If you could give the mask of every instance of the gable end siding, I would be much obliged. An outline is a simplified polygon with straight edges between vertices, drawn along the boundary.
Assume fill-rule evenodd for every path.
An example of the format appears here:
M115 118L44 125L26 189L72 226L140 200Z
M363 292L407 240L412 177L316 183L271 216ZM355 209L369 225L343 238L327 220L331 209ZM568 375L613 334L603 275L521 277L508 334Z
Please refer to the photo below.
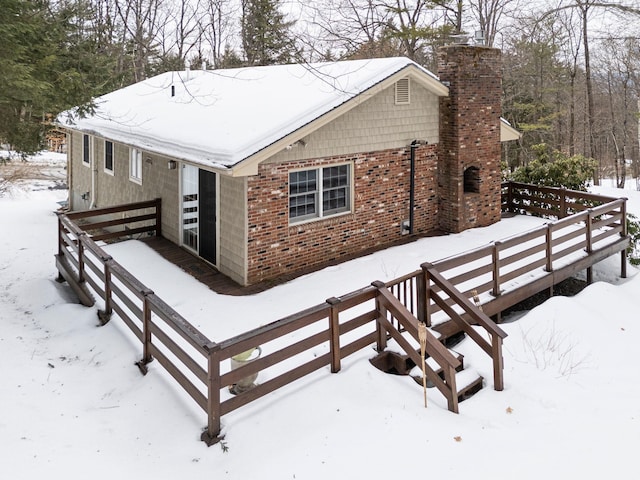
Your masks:
M411 93L411 103L406 105L396 105L394 84L308 136L304 139L306 146L294 146L273 156L267 163L273 163L336 156L361 152L379 151L397 148L403 148L413 140L427 140L429 144L439 143L439 98L413 81Z

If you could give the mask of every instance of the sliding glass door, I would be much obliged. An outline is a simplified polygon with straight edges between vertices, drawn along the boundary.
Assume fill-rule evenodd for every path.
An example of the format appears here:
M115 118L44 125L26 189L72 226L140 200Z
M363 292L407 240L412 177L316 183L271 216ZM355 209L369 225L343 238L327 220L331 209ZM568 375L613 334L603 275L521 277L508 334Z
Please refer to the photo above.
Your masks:
M216 238L217 234L216 221L217 194L216 185L216 174L190 165L183 164L181 171L182 219L182 242L183 246L195 252L201 257L215 265L217 261L216 250Z

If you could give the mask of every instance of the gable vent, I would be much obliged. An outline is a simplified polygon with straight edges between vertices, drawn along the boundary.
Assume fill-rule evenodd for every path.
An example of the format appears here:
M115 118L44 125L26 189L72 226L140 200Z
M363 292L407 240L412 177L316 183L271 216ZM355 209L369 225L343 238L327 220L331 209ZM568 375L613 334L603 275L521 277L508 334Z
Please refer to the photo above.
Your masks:
M409 78L404 78L397 81L395 85L395 104L399 105L410 104L410 85Z

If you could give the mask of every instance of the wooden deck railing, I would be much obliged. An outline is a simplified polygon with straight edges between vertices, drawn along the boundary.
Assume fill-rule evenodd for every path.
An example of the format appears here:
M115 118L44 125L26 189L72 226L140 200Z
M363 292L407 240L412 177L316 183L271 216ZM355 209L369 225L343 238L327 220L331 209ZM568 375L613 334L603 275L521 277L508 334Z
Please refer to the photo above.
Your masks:
M57 259L58 270L69 282L72 287L90 285L94 293L104 300L104 309L98 312L102 324L106 324L114 311L142 345L142 359L137 363L142 372L146 374L146 365L155 358L190 396L206 411L208 405L205 387L208 381L207 362L211 341L200 332L103 250L86 232L82 230L66 214L58 215L60 244ZM85 289L85 295L91 294Z
M554 285L582 270L586 270L588 283L592 280L592 265L618 252L621 257L621 276L626 278L626 249L629 243L626 227L626 199L617 199L568 190L528 186L532 193L540 189L545 196L552 192L558 197L553 201L563 206L565 212L574 211L578 212L529 231L464 253L433 262L432 266L469 300L475 292L479 297L484 311L489 316L498 315L509 307L545 289L552 289ZM430 326L450 319L445 313L437 314L443 309L439 304L423 305L425 284L423 270L417 270L386 284L411 312L416 312L416 316ZM508 187L503 196L503 208L507 210L515 209L507 198L517 202L522 197L518 190ZM447 306L458 302L454 299L446 298ZM517 209L521 212L528 205L519 203ZM534 208L535 213L541 213L539 206ZM428 319L425 314L427 307L430 312ZM524 188L522 184L514 184L519 188ZM589 202L591 207L582 207Z
M562 188L541 186L515 182L503 182L502 187L502 211L549 217L563 218L583 211L595 206L616 200L616 198Z
M159 198L154 200L104 208L67 213L66 216L77 224L81 230L91 234L94 241L110 240L134 235L154 232L156 236L162 236L161 227L161 202ZM93 223L85 220L90 218L94 219Z
M419 343L418 321L415 317L388 289L384 283L379 281L372 284L378 289L377 304L378 323L379 327L385 330L390 337L394 339L416 365L421 365L422 361L420 356L415 347L403 336L403 332L408 332L415 341ZM427 364L423 373L438 389L447 399L448 409L453 412L458 413L458 399L455 373L461 362L427 329L426 334L426 354L434 359L443 371L444 380ZM378 352L386 349L386 336L379 335L378 346ZM394 319L398 326L394 325Z
M503 340L508 335L499 327L480 309L464 295L456 289L454 285L442 276L432 264L426 263L422 265L426 284L425 293L427 298L446 313L453 322L493 359L494 389L501 392L504 387L502 346ZM489 334L491 341L487 342L474 328L471 324L481 326ZM452 302L447 302L438 292L445 293ZM426 313L427 320L431 316L428 306ZM460 307L462 313L451 306L453 305Z
M557 280L556 272L576 272L615 252L627 249L624 199L606 203L526 233L462 255L423 265L420 270L385 284L379 282L343 296L330 298L322 304L218 343L209 339L104 251L96 241L152 231L160 232L160 201L59 215L57 269L88 305L93 304L93 293L104 301L104 309L98 313L102 323L107 323L114 311L142 344L141 360L137 363L143 373L154 358L163 367L206 413L208 420L202 439L210 445L220 440L222 416L321 368L329 365L331 373L339 371L344 358L374 343L379 351L385 348L388 335L394 338L415 361L417 354L401 333L417 338L417 321L432 323L439 316L455 322L494 360L494 388L502 390L502 331L488 317L512 301L545 284L528 277L552 278L549 282ZM445 396L450 410L458 411L454 372L458 361L434 338L429 337L427 351L444 371L444 381L430 369L425 373ZM265 355L235 370L229 367L228 358L260 345ZM228 387L257 372L261 374L259 386L233 396ZM473 289L485 297L481 310L468 300ZM489 343L470 327L472 323L484 326L492 339ZM117 226L130 227L130 222L144 222L139 226L112 231ZM514 286L515 280L527 285L526 293Z

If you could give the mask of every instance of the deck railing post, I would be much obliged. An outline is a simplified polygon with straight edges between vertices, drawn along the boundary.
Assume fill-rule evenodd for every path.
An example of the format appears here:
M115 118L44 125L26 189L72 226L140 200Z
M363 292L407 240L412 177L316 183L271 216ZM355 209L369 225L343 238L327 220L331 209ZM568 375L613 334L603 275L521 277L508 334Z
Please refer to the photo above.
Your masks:
M112 303L111 274L111 270L109 264L109 260L104 263L105 288L105 313L111 316L112 310Z
M433 265L429 263L424 263L421 265L423 281L422 282L424 286L424 292L422 296L424 299L424 320L423 320L427 327L431 327L432 324L431 319L431 311L430 307L431 299L431 291L430 278L428 270Z
M456 383L455 368L448 364L444 369L445 381L450 390L447 400L448 406L448 410L454 413L459 413L459 409L458 404L459 403Z
M585 249L587 254L590 255L593 249L592 240L593 231L592 233L593 225L592 227L593 219L593 210L588 208L588 214L586 222L586 227L585 231L586 235L586 247ZM593 270L591 265L587 269L587 283L588 285L592 284L593 280Z
M57 211L58 229L58 257L62 257L64 253L63 250L63 244L62 229L63 231L62 217L63 213ZM64 278L61 272L62 271L58 271L57 282L62 283L64 280Z
M424 271L423 271L416 276L416 291L417 299L416 297L417 318L419 322L424 323L429 327L431 326L430 321L427 314L427 305L428 303L426 295L426 291L427 287L426 282L426 275Z
M515 211L515 207L513 201L513 183L509 181L507 195L508 196L507 201L508 205L508 209L511 213Z
M112 256L107 257L102 259L104 266L104 290L105 294L104 303L104 310L98 312L98 316L102 325L105 325L110 319L113 311L112 306L112 286L111 288L112 281L110 264L112 261Z
M381 303L379 299L379 293L375 299L375 304L376 312L378 316L376 320L376 350L380 352L384 351L387 346L387 337L386 330L382 326L378 318L382 317L385 318L387 317L387 311L385 307ZM370 284L378 289L386 288L385 284L380 281L375 281Z
M339 314L339 310L337 306L341 301L341 300L333 296L325 301L331 306L329 318L331 365L331 373L336 373L340 371L341 367L340 337Z
M591 254L593 249L592 244L593 212L592 208L587 210L588 215L585 227L586 241L586 247L585 249L587 254Z
M62 213L58 212L57 214L58 226L58 255L62 257L63 251L63 250L62 243L63 245L62 234L63 227L62 220Z
M545 269L548 273L553 271L553 257L552 234L552 224L548 222L545 234L545 240L546 246L545 244L546 265Z
M150 290L145 290L141 292L143 299L142 322L142 332L143 356L141 360L136 363L143 375L146 375L147 371L147 364L154 360L151 354L152 335L151 332L151 305L148 296L153 294L154 292Z
M206 345L208 365L208 372L207 387L208 391L207 398L207 418L208 416L207 429L201 434L201 440L205 442L208 446L218 443L224 437L220 435L221 431L220 382L220 348L218 344L213 343Z
M553 271L553 223L547 223L546 234L546 271L550 273ZM554 286L552 283L548 290L548 294L551 298L554 294Z
M155 227L156 229L155 234L158 238L162 236L162 207L161 198L157 198L155 207L156 211L156 217L155 221L156 223Z
M85 282L84 265L84 243L83 243L86 233L84 232L80 232L77 237L78 247L78 279L79 283Z
M565 218L567 215L566 191L566 190L563 186L559 189L560 199L560 210L559 214L560 214L559 218Z
M143 348L143 357L142 361L146 364L152 361L151 350L151 344L152 338L150 325L151 321L151 310L150 303L148 298L148 294L145 292L143 299L143 340L144 343Z
M497 241L493 243L492 254L492 267L493 285L493 289L491 293L495 297L500 296L500 256L499 258L501 242Z
M503 340L498 334L492 334L492 350L494 377L494 389L497 391L502 391L504 388L504 380L503 376L504 368L504 363L502 352L502 346Z

